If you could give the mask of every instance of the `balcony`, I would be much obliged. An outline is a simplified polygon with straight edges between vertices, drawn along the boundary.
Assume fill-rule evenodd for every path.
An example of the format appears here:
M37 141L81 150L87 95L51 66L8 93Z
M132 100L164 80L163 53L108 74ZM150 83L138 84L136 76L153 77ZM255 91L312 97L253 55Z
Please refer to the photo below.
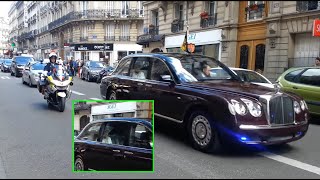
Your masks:
M88 41L88 36L84 36L86 37L80 37L80 42L87 41Z
M159 26L149 26L149 34L154 35L159 35Z
M213 14L215 15L209 15L208 18L201 18L200 23L200 27L203 28L207 28L207 27L216 25L217 21L217 13Z
M63 25L72 21L82 20L93 19L98 19L105 20L109 18L111 19L120 18L131 18L129 19L135 18L139 18L143 19L139 16L140 12L140 9L129 9L125 11L123 11L120 9L104 10L106 9L96 9L94 10L87 10L83 11L71 12L64 16L48 24L48 29L51 30Z
M115 36L104 36L104 41L115 41Z
M297 1L296 9L298 12L302 12L314 10L319 10L320 8L319 3L318 5L318 1Z
M130 41L130 36L120 36L119 39L121 41Z
M176 33L184 30L184 21L182 20L176 20L172 22L171 27L171 31L172 33Z

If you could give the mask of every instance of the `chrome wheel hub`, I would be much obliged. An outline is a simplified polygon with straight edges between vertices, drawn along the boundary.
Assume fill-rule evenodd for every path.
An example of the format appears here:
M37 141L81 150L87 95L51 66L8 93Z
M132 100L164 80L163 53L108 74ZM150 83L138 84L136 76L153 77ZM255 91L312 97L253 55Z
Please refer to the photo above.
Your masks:
M204 116L200 115L199 115L195 117L192 122L192 134L193 138L197 144L201 146L205 146L208 145L212 137L212 130L209 121Z

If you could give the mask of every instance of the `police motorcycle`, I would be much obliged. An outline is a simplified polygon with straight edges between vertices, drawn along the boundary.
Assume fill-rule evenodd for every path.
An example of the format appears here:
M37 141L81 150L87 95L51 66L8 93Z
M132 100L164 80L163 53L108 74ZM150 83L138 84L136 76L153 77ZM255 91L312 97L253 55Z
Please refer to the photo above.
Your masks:
M58 63L58 64L54 66L52 73L48 74L47 70L42 73L40 71L39 75L40 79L38 85L37 85L39 92L43 94L45 100L46 98L49 109L52 106L56 107L61 112L65 111L65 107L66 99L71 97L71 90L70 88L73 84L72 80L73 80L72 76L68 75L67 71L63 65L63 63Z

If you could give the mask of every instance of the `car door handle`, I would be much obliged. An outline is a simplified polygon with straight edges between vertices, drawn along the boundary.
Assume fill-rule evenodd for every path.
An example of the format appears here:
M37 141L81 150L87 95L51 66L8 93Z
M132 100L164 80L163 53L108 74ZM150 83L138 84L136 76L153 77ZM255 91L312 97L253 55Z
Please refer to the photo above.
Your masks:
M128 151L124 151L125 155L126 154L132 155L133 153Z
M112 150L113 152L120 153L120 150Z
M137 83L138 86L143 86L143 83Z
M299 89L295 86L293 86L293 89Z
M148 84L144 85L147 87L152 87L152 85Z

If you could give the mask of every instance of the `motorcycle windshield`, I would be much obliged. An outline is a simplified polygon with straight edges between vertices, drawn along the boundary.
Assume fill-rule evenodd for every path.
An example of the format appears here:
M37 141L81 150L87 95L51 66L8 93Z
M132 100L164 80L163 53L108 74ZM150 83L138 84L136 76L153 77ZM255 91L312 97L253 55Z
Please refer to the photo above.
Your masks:
M54 77L59 80L62 81L66 80L68 77L67 71L65 69L62 65L55 65Z

